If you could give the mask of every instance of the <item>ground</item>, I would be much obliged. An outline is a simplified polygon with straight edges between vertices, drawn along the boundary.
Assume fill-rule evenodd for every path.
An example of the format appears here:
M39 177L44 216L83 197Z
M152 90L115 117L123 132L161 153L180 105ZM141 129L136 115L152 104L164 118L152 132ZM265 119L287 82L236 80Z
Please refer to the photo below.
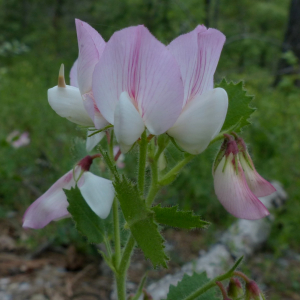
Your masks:
M113 284L112 275L99 256L82 254L74 245L65 245L61 246L53 245L51 240L46 241L34 250L29 250L19 241L23 238L24 232L20 225L20 217L15 219L1 220L0 225L0 300L68 300L75 299L86 300L109 299ZM287 251L284 256L276 258L265 249L243 264L243 271L259 282L271 300L300 300L300 255L291 251ZM199 250L204 251L208 249L206 231L193 231L189 232L172 229L165 229L164 234L167 241L167 250L172 259L168 269L151 270L151 263L145 261L142 252L137 249L132 260L132 265L129 271L129 289L135 289L139 282L145 270L148 270L148 283L157 280L166 274L176 272L181 266L199 255ZM26 231L25 235L31 235L30 231Z

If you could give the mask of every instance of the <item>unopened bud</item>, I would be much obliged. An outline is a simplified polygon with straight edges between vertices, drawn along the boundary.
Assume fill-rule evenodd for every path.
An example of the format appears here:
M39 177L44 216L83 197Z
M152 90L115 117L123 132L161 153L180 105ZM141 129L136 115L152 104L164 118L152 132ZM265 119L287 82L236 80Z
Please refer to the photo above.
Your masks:
M244 293L242 285L240 281L236 278L231 278L227 289L228 296L232 297L233 300L235 300L241 297Z
M252 280L248 283L246 283L246 300L264 300L264 299L263 295L255 281Z

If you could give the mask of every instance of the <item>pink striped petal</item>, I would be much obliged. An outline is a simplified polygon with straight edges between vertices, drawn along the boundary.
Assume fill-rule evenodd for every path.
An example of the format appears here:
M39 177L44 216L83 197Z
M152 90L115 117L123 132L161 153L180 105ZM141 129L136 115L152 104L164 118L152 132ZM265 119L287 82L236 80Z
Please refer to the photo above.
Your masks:
M276 190L273 185L266 180L262 177L259 174L256 170L252 161L249 155L248 156L248 160L251 164L251 167L243 155L243 153L239 153L239 156L242 168L243 168L246 180L249 187L255 196L260 197L264 197L269 195L275 192Z
M122 92L120 98L120 100L117 105L115 111L114 124L115 124L114 128L117 141L120 145L121 151L124 153L128 152L132 146L142 134L144 130L144 124L142 119L140 115L135 107L132 103L127 92Z
M93 121L95 126L95 128L100 129L104 128L105 126L109 125L109 124L105 118L102 115L97 106L95 102L94 97L92 92L89 93L84 95L83 98L84 99L83 102L85 108L88 114Z
M198 95L186 105L173 127L168 130L168 134L173 137L178 145L184 150L192 154L198 154L204 151L216 134L218 134L224 122L226 116L228 105L228 97L225 90L221 88L216 88L202 95Z
M78 89L78 81L77 74L77 70L78 58L74 63L70 71L70 85L74 87L77 87Z
M178 37L169 44L168 48L174 56L180 68L184 85L184 101L183 106L189 101L193 99L196 95L201 94L213 88L213 78L219 59L223 45L225 41L225 36L220 31L211 28L207 30L204 26L197 26L193 31Z
M215 192L219 200L226 210L233 215L238 218L252 220L260 219L270 214L267 209L262 203L251 191L247 184L244 173L241 166L238 161L238 174L236 174L236 169L234 165L234 157L232 153L227 157L227 162L224 170L223 170L226 160L226 156L223 157L216 170L214 174L214 184Z
M75 21L77 33L79 50L77 69L78 86L82 95L91 91L92 87L92 77L95 65L96 65L105 47L105 42L98 32L88 24L80 20L76 19Z
M155 134L160 134L164 132L174 124L180 113L182 107L183 95L183 86L179 68L174 58L163 44L156 40L144 26L141 25L136 27L130 27L114 33L114 34L108 42L98 64L96 65L93 77L93 91L97 105L99 109L108 122L114 125L114 111L122 92L127 92L141 116L150 133Z
M71 187L75 187L75 181L73 178L73 170L71 170L62 177L51 186L48 190L32 204L29 207L26 211L23 218L23 228L32 228L37 229L42 228L52 221L57 220L69 216L69 213L67 209L68 203L65 193L64 194L63 189L71 189Z

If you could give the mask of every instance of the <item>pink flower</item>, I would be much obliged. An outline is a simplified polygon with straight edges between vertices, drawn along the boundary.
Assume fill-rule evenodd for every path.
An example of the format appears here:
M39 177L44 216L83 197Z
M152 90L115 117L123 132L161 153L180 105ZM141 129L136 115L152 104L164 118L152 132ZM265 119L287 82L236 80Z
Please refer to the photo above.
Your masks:
M244 171L245 176L248 186L255 196L260 197L268 196L269 195L276 191L276 190L272 184L259 175L255 168L251 158L247 150L246 144L245 143L241 137L237 138L237 143L239 150L239 159L242 167Z
M27 145L30 144L30 140L29 133L27 132L23 132L22 135L19 131L15 130L14 131L10 133L7 137L6 141L10 144L15 148L19 148Z
M123 152L127 152L140 136L146 127L151 134L158 135L167 131L176 121L181 111L183 102L183 86L179 67L170 51L161 43L143 26L139 26L131 27L115 32L107 43L93 74L93 92L97 106L107 121L114 125L115 134L117 139Z
M105 42L96 30L86 23L76 19L76 26L78 39L79 55L70 72L71 86L65 84L63 67L60 69L58 85L48 90L48 100L50 105L60 116L64 117L73 122L80 125L94 127L98 129L105 127L108 123L102 115L96 105L92 91L92 76L95 66L99 60L105 47ZM90 151L103 137L105 133L99 133L87 139L87 150Z
M229 140L226 138L222 146L220 153L215 161L213 173L214 177L214 184L215 192L219 200L226 210L233 215L238 218L253 220L262 218L270 214L267 209L262 203L254 194L249 187L247 183L243 169L239 160L239 151L236 143L232 137L228 136Z
M114 189L111 181L95 175L88 171L92 162L95 157L87 156L80 161L73 170L69 171L56 182L40 197L32 204L29 207L26 211L23 218L23 227L38 229L43 227L52 221L56 221L66 217L69 217L70 215L67 209L68 203L66 196L63 189L69 190L73 187L78 186L84 199L90 207L100 218L105 219L109 214L114 198Z
M225 41L225 37L220 31L211 28L207 30L205 26L199 25L191 32L180 36L171 42L168 47L170 51L174 56L180 68L184 86L184 99L181 113L173 127L168 130L168 134L174 138L178 145L191 154L198 154L204 151L214 137L218 134L222 127L226 116L228 105L228 97L226 91L221 88L214 89L213 79L223 45Z

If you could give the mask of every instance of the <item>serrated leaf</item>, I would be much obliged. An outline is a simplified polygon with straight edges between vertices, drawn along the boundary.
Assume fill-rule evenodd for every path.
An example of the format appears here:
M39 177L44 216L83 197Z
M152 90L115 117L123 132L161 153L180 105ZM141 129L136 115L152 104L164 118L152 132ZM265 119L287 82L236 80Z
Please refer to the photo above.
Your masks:
M95 214L91 209L82 196L79 189L77 188L71 188L71 190L64 190L67 197L69 203L68 210L72 216L75 223L77 229L82 235L86 236L89 242L97 244L102 242L105 232L105 226L104 221Z
M192 276L185 274L182 280L175 286L171 285L166 300L180 300L184 299L200 288L210 280L207 277L205 272L199 274L195 272ZM208 291L193 300L218 300L215 296L215 291L212 289L208 290Z
M142 199L138 190L137 185L132 183L123 176L122 178L116 178L114 185L117 196L120 202L120 205L125 219L131 231L131 232L137 243L144 253L145 257L150 259L154 267L161 265L167 268L166 261L168 258L164 252L164 240L158 230L158 226L155 221L153 212L149 209L147 207L144 199Z
M232 82L228 82L224 79L218 84L216 84L216 87L220 87L226 90L228 95L229 103L227 115L221 131L222 132L230 130L237 132L240 132L243 127L250 124L249 120L251 115L256 109L249 106L250 102L253 100L254 96L247 95L247 91L243 88L243 82L241 81L235 84Z
M192 211L182 211L178 210L178 205L171 207L163 207L162 208L160 204L151 208L153 210L155 214L155 218L158 223L170 226L175 227L186 229L199 228L204 228L208 226L209 224L208 222L204 221L199 217L201 216L194 215Z

